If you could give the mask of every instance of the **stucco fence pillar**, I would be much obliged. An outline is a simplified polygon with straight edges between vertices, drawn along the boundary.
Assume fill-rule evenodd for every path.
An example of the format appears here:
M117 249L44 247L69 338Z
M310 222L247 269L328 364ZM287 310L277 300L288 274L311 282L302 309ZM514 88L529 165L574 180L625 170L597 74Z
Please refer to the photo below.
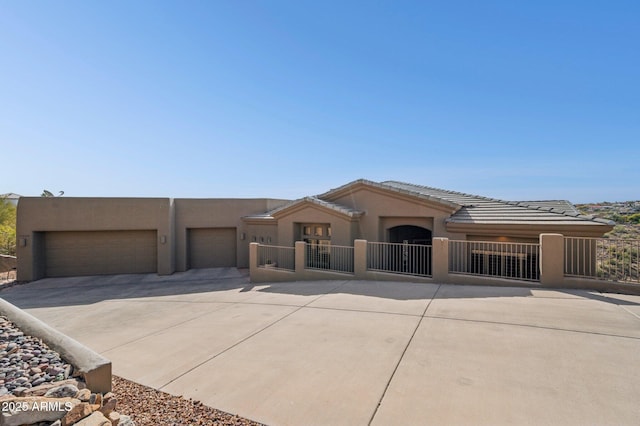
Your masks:
M367 280L367 240L357 239L359 240L354 240L354 275L356 279L363 280Z
M305 270L305 255L306 243L303 241L295 241L295 271L296 275L300 277L304 276Z
M432 277L435 282L441 283L445 283L449 281L449 239L447 238L437 237L432 239Z
M540 234L539 240L540 242L540 282L543 286L556 287L560 287L564 285L565 278L564 275L564 236L561 234Z

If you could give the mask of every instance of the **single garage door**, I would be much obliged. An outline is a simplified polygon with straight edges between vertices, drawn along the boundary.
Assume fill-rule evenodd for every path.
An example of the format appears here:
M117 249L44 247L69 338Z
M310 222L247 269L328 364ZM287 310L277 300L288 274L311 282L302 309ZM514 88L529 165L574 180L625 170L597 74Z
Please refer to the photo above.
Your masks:
M188 230L189 258L189 268L236 267L236 228L193 228Z
M135 273L151 273L157 271L157 254L156 231L146 231L93 231L71 232L46 232L45 237L45 250L46 276L53 277L110 274Z

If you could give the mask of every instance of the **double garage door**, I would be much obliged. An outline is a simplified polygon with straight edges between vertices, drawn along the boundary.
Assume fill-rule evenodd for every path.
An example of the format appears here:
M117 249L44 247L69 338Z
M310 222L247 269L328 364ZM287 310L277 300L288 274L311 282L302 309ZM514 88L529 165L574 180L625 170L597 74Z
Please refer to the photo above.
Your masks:
M53 277L133 273L150 273L157 272L157 234L155 230L138 230L134 231L100 231L46 232L44 238L45 272L46 276Z
M235 267L237 263L236 228L192 228L188 230L188 255L189 263L188 267L192 269L203 268L230 267Z

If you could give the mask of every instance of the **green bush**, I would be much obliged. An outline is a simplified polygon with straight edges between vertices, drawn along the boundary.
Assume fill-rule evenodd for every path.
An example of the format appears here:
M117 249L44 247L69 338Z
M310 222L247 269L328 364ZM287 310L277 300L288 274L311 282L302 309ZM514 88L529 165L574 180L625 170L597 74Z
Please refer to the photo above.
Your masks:
M16 207L5 199L0 199L0 254L16 255Z

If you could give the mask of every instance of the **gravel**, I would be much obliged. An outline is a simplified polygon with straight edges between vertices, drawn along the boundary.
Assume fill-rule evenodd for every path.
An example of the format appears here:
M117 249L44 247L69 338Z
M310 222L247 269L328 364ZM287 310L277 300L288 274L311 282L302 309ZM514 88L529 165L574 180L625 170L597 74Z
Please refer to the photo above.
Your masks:
M39 339L26 335L5 317L0 316L0 396L11 393L17 393L39 385L63 380L69 378L73 371L71 365L62 360L59 354L51 349Z
M259 423L206 406L198 401L168 394L114 375L112 392L118 397L117 412L128 414L137 426L169 425L173 426L192 425L224 425L243 426L248 425L265 426Z

